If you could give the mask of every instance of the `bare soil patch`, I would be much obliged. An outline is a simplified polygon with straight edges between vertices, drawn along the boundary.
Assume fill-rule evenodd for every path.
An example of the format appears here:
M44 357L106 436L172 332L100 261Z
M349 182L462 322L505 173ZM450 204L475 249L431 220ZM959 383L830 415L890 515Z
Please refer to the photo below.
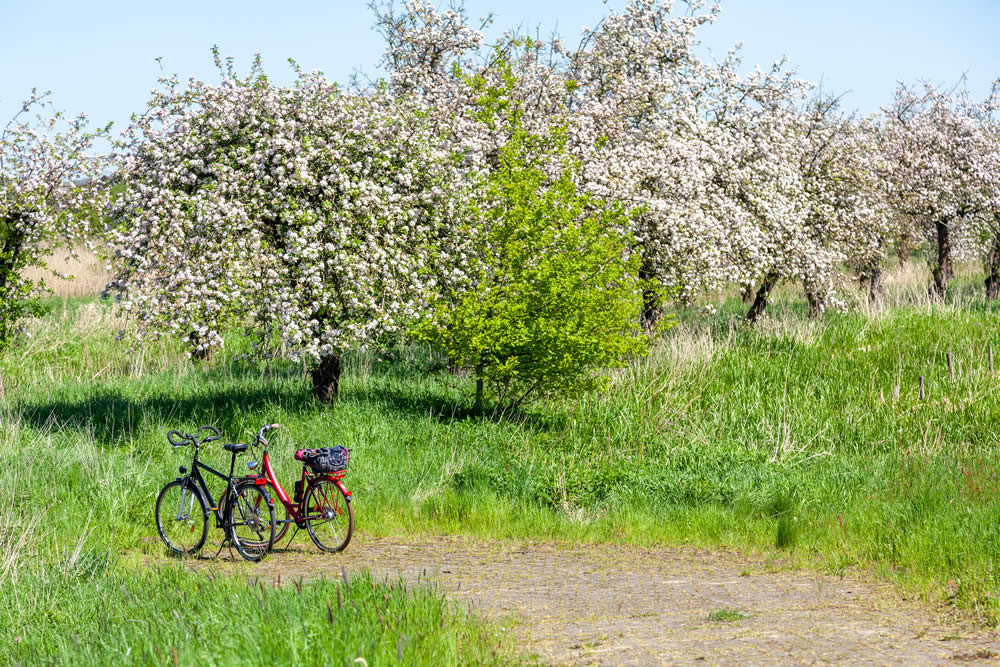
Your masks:
M725 550L511 542L483 542L459 538L420 538L413 541L356 538L342 555L320 554L301 534L289 548L280 548L259 565L226 558L190 560L191 566L270 580L275 585L321 577L336 577L365 569L391 579L401 577L415 586L427 582L515 632L527 652L553 664L775 664L825 663L848 664L1000 664L1000 632L958 617L954 612L903 596L892 584L868 580L856 573L841 577L788 568L780 562Z

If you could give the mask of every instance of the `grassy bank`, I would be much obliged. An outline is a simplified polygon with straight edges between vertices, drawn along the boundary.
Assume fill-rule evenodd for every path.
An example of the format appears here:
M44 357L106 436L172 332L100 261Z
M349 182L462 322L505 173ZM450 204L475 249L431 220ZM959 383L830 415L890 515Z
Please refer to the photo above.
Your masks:
M638 543L685 542L766 550L833 571L856 565L871 568L931 597L975 609L988 621L1000 613L998 470L1000 466L1000 376L987 368L990 345L1000 353L996 310L977 296L972 281L957 284L954 303L930 304L920 290L890 281L889 307L879 312L828 313L823 322L807 322L798 293L781 295L758 330L748 331L739 324L743 304L729 301L715 313L694 309L677 313L680 322L644 361L619 374L602 394L536 405L526 413L499 420L469 418L468 379L452 376L429 350L406 348L386 356L349 355L339 403L323 408L310 398L303 368L285 361L256 369L239 360L241 341L235 336L227 353L209 363L193 364L176 343L160 343L129 357L112 340L118 326L106 305L90 301L56 302L47 317L33 324L26 344L2 362L9 395L0 408L0 525L7 526L0 563L23 562L35 552L50 561L79 550L115 554L161 553L151 518L155 494L190 453L172 449L163 438L167 430L213 422L231 439L244 439L265 422L282 423L271 449L283 480L293 478L295 448L345 444L353 450L348 483L354 493L359 538L415 532Z

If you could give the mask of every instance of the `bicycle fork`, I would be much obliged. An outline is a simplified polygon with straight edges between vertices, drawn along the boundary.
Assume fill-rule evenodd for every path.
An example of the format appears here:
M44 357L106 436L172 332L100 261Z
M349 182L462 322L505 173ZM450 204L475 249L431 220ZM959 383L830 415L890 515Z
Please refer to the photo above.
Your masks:
M186 483L182 485L182 491L179 503L176 519L179 521L185 521L189 519L193 510L195 496L193 491L189 492L188 484ZM185 509L185 504L187 504L186 512Z

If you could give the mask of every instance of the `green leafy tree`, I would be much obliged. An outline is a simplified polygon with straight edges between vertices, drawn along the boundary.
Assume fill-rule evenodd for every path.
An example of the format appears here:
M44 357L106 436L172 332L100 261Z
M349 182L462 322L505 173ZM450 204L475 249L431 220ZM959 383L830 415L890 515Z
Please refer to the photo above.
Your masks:
M641 328L642 286L638 277L640 259L626 230L629 226L623 209L580 192L577 186L578 166L566 152L566 129L557 128L538 135L523 129L516 105L493 103L506 97L486 95L482 114L489 119L501 114L508 139L498 150L495 165L485 178L481 202L468 231L476 240L477 264L465 286L440 297L431 320L425 320L417 330L422 338L444 348L454 363L472 370L477 381L476 408L481 411L484 386L495 393L497 409L515 408L526 400L549 394L571 394L601 386L600 370L621 365L647 349L648 341Z

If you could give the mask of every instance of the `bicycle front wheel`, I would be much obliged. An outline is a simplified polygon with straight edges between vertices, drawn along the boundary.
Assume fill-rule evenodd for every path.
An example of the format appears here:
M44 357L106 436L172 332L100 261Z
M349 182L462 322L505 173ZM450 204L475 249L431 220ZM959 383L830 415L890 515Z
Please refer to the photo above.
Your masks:
M231 542L243 558L252 561L260 561L273 546L275 531L274 510L266 493L260 485L250 482L237 485L235 494L226 505L226 522Z
M157 499L155 507L155 520L159 535L168 548L178 554L186 555L196 553L203 545L207 536L208 522L207 510L203 499L190 478L184 478L169 483L163 487Z
M319 549L329 552L341 552L349 543L354 529L354 518L352 505L349 499L333 481L328 479L321 479L310 484L305 500L305 522L308 534Z

